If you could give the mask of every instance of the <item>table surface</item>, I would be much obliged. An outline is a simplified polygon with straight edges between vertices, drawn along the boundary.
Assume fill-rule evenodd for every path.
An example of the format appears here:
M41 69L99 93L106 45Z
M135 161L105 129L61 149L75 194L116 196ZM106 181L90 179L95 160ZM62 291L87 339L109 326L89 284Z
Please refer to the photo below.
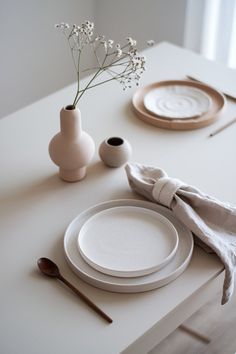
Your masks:
M27 354L50 353L64 354L87 353L144 353L174 329L195 309L208 299L208 288L219 277L223 270L222 264L215 255L209 255L196 246L192 260L186 271L172 283L159 289L140 294L116 294L97 289L80 280L69 268L63 253L63 234L71 220L84 210L96 204L107 200L125 198L138 199L137 195L133 194L128 185L124 168L107 168L100 160L97 153L99 143L109 136L120 136L128 139L133 148L132 161L161 167L171 176L196 186L219 199L236 204L236 190L233 186L236 179L235 148L236 124L212 138L208 138L209 133L236 115L236 103L227 99L227 108L217 122L205 128L189 131L164 130L147 124L137 118L131 109L131 99L136 88L123 92L119 84L112 82L90 91L83 98L80 105L84 130L94 138L96 146L96 154L88 169L87 177L79 183L65 183L58 178L57 168L51 161L48 154L48 142L59 129L59 110L72 101L76 86L71 85L5 118L0 121L0 159L1 173L0 181L1 235L0 239L1 291L0 353L12 354L21 353ZM184 79L186 75L196 71L206 72L214 68L216 75L223 76L228 74L227 69L210 62L196 54L167 43L162 43L145 51L147 59L147 69L140 85L167 79ZM36 266L37 259L43 256L52 258L59 266L64 276L83 291L99 306L112 317L114 322L110 325L106 323L61 284L40 274Z

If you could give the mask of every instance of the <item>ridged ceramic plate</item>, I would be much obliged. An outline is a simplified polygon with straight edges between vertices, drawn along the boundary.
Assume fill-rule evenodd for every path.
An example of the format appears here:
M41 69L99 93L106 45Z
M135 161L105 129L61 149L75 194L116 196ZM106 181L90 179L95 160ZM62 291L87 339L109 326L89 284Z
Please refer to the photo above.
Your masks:
M187 85L170 85L168 86L158 87L154 89L147 93L144 97L144 104L147 110L157 115L158 116L165 117L169 119L186 119L200 116L201 115L209 110L212 103L212 100L208 94L198 88L186 86Z
M86 282L96 287L113 292L130 293L148 291L165 285L177 278L187 267L191 259L193 248L193 238L191 232L178 220L174 217L172 212L168 209L151 202L136 200L125 199L110 201L94 206L78 215L69 225L65 233L64 240L64 252L69 265L74 272L82 279ZM79 251L77 246L78 238L78 233L86 221L91 217L104 210L120 206L134 206L148 209L156 212L166 217L173 224L177 231L179 238L179 244L175 255L171 261L163 268L159 271L144 276L128 278L111 276L103 273L93 268L84 260Z
M178 235L176 230L172 223L165 217L159 213L149 209L136 206L119 206L104 210L92 216L85 222L80 230L78 238L78 248L85 261L94 268L106 274L121 277L133 277L146 275L161 269L174 257L178 246Z

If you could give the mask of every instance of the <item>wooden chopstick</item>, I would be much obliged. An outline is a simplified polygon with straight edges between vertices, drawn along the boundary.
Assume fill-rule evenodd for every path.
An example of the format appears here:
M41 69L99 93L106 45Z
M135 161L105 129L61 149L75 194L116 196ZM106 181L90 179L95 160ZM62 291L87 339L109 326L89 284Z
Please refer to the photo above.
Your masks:
M216 135L233 124L236 122L236 117L234 118L230 121L224 125L217 129L208 136L211 137L212 137Z
M230 121L213 132L208 136L211 137L212 137L216 135L222 131L236 122L236 117ZM186 75L187 78L191 80L203 83L205 83L189 75ZM235 101L235 97L233 97L225 93L224 92L225 96L227 96L234 99Z
M201 80L195 78L189 75L186 75L186 77L190 80L198 82L208 86L213 87L212 85L208 83ZM225 96L235 101L236 100L235 96L233 96L228 93L222 91L216 88L217 90L222 92Z

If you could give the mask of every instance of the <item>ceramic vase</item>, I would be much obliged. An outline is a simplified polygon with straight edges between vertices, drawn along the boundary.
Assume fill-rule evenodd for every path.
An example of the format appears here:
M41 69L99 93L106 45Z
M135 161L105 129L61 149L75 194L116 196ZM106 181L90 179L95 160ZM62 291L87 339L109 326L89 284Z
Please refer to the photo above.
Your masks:
M82 130L81 117L80 109L70 106L61 109L60 116L60 132L53 137L49 145L49 155L54 163L59 166L59 174L60 178L68 182L75 182L83 179L86 175L86 169L94 154L95 148L94 141L87 133Z
M99 149L99 155L101 159L107 166L112 167L119 167L128 161L131 155L132 151L131 145L130 144L127 140L120 137L111 137L107 139L106 139L100 144Z

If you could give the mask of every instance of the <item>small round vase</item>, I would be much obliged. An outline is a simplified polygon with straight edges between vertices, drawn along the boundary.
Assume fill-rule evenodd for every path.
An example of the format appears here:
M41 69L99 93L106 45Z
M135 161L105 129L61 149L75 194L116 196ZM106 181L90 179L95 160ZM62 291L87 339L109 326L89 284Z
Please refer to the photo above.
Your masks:
M59 175L62 180L69 182L75 182L83 179L86 175L87 166L94 155L95 147L94 142L90 136L82 130L80 109L70 106L61 109L60 116L60 132L53 137L49 145L49 155L54 163L59 166Z
M112 167L119 167L127 162L131 156L132 150L130 143L126 140L120 137L110 137L102 142L99 147L99 155L101 159L107 166Z

